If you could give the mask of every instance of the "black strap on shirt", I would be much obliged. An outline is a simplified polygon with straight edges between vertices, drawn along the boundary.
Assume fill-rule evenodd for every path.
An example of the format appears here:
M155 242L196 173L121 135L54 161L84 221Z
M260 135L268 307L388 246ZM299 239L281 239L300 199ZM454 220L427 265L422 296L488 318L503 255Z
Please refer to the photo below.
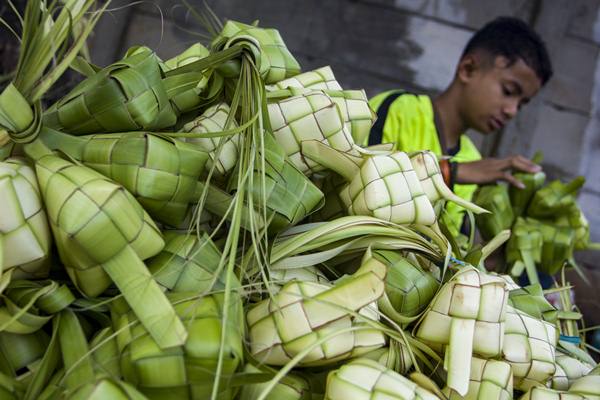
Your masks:
M368 143L369 146L379 144L381 144L383 139L383 131L389 108L393 102L400 96L408 92L404 91L398 91L392 93L385 98L379 107L377 111L377 119L375 123L372 127L370 131Z

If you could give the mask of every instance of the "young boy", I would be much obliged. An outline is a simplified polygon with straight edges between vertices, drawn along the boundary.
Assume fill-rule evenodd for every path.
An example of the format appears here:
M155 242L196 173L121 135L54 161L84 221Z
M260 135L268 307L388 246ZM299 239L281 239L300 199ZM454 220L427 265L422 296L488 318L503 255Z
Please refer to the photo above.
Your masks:
M502 159L482 158L476 147L464 133L468 128L487 134L501 129L540 89L552 76L552 68L546 48L540 37L524 22L515 18L499 17L478 30L467 44L460 59L451 84L439 95L432 99L426 95L420 95L398 91L385 92L370 99L370 105L377 111L378 119L370 132L369 144L394 143L396 149L408 152L427 149L439 155L451 156L449 161L440 161L442 171L446 170L449 182L456 194L470 201L478 185L503 180L518 187L523 184L512 176L511 170L538 172L540 167L522 156L514 156ZM452 203L447 206L446 223L454 234L459 232L463 220L463 211Z

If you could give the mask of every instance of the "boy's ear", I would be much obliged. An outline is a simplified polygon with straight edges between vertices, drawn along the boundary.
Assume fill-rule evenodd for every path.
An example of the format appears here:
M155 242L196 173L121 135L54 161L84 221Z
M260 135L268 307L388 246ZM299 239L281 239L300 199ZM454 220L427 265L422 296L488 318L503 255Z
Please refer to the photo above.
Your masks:
M467 54L460 59L457 69L456 75L458 80L462 82L466 82L472 78L474 74L481 66L481 61L476 54L470 53L472 54Z

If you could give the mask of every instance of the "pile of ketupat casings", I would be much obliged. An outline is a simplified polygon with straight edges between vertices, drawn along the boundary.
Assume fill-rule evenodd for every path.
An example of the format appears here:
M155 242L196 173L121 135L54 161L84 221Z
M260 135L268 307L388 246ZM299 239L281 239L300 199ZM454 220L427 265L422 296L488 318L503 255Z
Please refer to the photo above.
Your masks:
M484 246L458 246L440 220L444 202L453 201L476 214L487 211L454 196L443 182L435 155L427 151L413 153L393 152L387 147L359 148L375 119L362 90L342 90L328 66L303 73L276 30L230 21L223 25L208 11L200 15L213 38L208 47L197 44L166 62L146 47L132 47L123 58L102 69L77 56L106 5L96 6L92 0L64 0L60 5L29 0L23 20L20 59L13 79L0 94L0 204L0 399L422 399L449 398L506 399L600 399L600 369L589 354L572 305L566 300L559 310L546 301L539 286L518 287L510 277L485 271L483 261L509 238L511 232L503 230ZM44 110L40 105L44 94L69 66L86 78L59 102Z

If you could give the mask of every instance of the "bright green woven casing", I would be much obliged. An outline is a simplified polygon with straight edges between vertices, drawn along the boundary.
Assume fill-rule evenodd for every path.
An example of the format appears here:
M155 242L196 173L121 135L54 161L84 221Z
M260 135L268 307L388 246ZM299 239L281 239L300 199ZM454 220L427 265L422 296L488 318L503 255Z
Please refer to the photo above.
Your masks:
M300 65L289 51L286 46L278 31L274 29L266 29L229 20L225 25L223 29L213 42L213 46L228 48L233 46L237 42L249 39L256 44L255 61L261 75L264 80L265 84L271 84L300 73Z
M17 159L9 159L0 163L0 243L2 247L0 255L0 276L4 270L14 269L12 279L29 278L39 278L47 275L49 268L49 253L52 238L43 206L40 192L34 171L25 161Z
M215 137L185 137L181 140L195 145L209 153L209 160L206 169L210 169L214 163L216 176L226 176L238 162L239 133L233 136ZM237 127L236 119L231 118L231 122L226 128L226 124L230 111L230 107L225 103L219 103L208 108L198 117L192 121L184 125L182 131L200 134L205 133L213 133L228 130ZM216 153L220 140L224 140L220 154Z
M261 198L266 204L268 217L274 216L269 226L269 233L276 233L291 225L295 225L320 206L323 200L323 193L303 174L289 161L279 146L271 136L266 133L265 138L265 160L264 181L266 200L263 196L262 183L261 162L256 162L253 180L254 184L250 189L255 204L261 204ZM238 171L229 179L232 184L231 190L236 190L235 185Z
M305 174L310 174L323 169L319 164L303 156L301 152L301 142L309 140L316 140L326 144L334 149L344 152L354 153L354 141L350 132L345 125L344 118L339 108L331 97L321 91L309 91L268 104L269 116L274 137L294 165Z
M82 82L48 111L43 122L48 126L76 135L104 132L122 132L138 130L157 130L175 124L177 116L169 100L163 83L158 59L154 53L143 51L108 66Z
M508 190L511 206L512 204L514 216L518 217L523 215L536 191L540 189L543 185L546 177L542 171L534 174L528 173L515 173L514 177L522 182L526 186L522 189L511 185Z
M541 254L541 261L539 267L540 270L552 275L556 274L563 267L564 263L572 259L575 242L575 233L573 229L569 227L561 227L550 223L540 222L538 228L541 233L543 242ZM537 223L534 220L528 219L533 224Z
M142 259L155 255L162 249L164 243L156 225L128 191L97 172L83 166L78 166L54 156L45 156L36 163L36 171L52 228L61 259L74 283L85 295L93 297L103 292L110 285L111 280L102 268L102 264L119 254L124 248L129 247Z
M347 215L345 206L340 198L339 193L346 184L344 178L332 172L324 175L318 174L313 175L311 179L315 184L324 194L324 202L323 207L319 208L315 213L311 215L311 221L315 222L330 221Z
M478 205L490 211L490 213L478 214L476 218L477 227L480 231L484 239L490 240L503 230L510 229L514 221L514 217L513 212L508 194L508 190L506 185L489 185L480 187L475 196L474 202Z
M370 359L361 358L350 362L330 372L327 378L327 386L324 400L376 400L380 399L393 400L431 400L438 399L438 397L399 374Z
M166 232L165 236L166 246L160 253L147 261L148 268L158 283L175 292L193 292L202 293L211 289L224 289L224 282L222 278L215 279L214 275L220 262L221 253L206 233L199 233L199 236L194 233L188 234L184 233Z
M83 163L122 185L131 192L150 215L163 223L178 224L184 219L195 192L196 182L203 171L208 157L207 153L198 149L192 145L176 140L145 133L133 133L129 134L109 134L92 136L83 151Z
M386 277L386 293L392 305L397 312L405 316L410 317L416 315L426 308L441 284L430 273L424 270L415 262L410 261L408 258L397 252L389 251L375 251L373 255L386 263L388 267L388 273Z
M513 377L511 367L507 362L495 360L486 360L475 357L473 357L471 364L471 374L469 384L469 389L467 395L463 397L450 390L449 400L469 399L478 400L509 400L513 398Z
M554 218L557 216L567 214L572 207L577 203L575 197L577 190L584 184L585 180L581 175L570 182L565 184L557 180L550 183L546 186L538 190L534 195L527 209L527 216L537 218Z
M129 325L133 321L131 313L113 315L117 330L124 328L119 334L118 342L121 355L121 363L124 379L134 385L145 395L153 399L161 399L202 400L210 397L214 383L222 331L223 302L224 294L217 294L201 297L194 293L182 292L168 295L177 313L188 330L189 335L184 345L167 350L161 350L154 341L139 324ZM243 364L243 315L241 297L234 293L228 311L229 315L225 332L225 344L222 374L219 386L219 399L233 399L236 389L230 386L229 379Z
M302 88L320 90L342 90L342 88L336 79L330 66L325 66L320 68L302 73L275 83L267 87L268 90L273 90L291 88Z
M341 190L340 196L350 215L362 215L373 216L388 221L401 224L408 224L412 223L430 225L436 221L435 212L423 189L406 153L396 152L390 155L382 155L367 157L361 166L359 172L351 182Z
M556 323L557 319L557 310L547 300L543 294L542 287L538 284L535 284L512 290L509 293L509 302L513 307L526 313L536 318L545 320L551 323Z
M533 386L546 383L555 373L555 349L557 341L557 328L552 324L532 317L509 306L506 313L506 318L504 342L502 353L503 359L511 364L514 377L514 385L516 389L525 391Z

